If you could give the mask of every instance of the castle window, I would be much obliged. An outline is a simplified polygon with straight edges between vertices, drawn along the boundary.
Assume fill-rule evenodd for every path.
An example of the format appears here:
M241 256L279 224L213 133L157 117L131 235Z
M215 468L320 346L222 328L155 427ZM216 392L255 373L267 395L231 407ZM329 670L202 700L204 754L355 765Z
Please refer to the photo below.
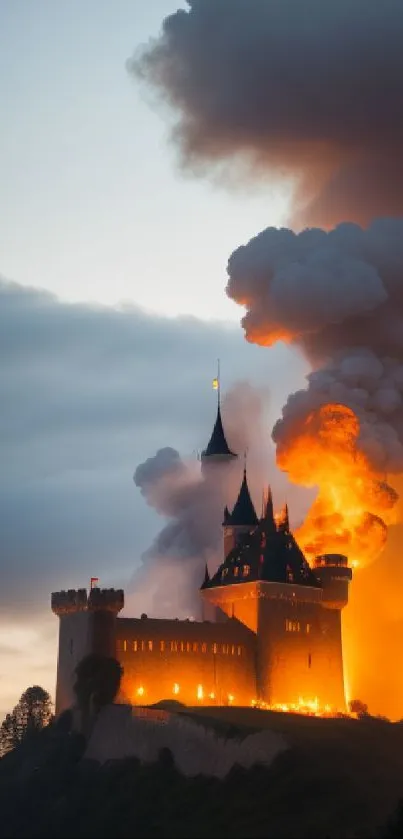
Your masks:
M308 623L306 626L306 633L308 634L310 633L311 625Z
M232 645L231 648L231 654L234 655L235 653L235 645Z
M133 642L133 652L137 652L138 648L138 642L139 641L135 640Z
M127 650L127 642L125 639L123 642L123 651L126 652Z
M212 650L213 654L217 654L218 648L217 643L213 643L212 648Z
M201 651L202 653L206 653L207 651L207 645L206 643L202 643L201 646Z
M294 621L293 621L286 619L285 623L285 627L287 632L300 632L300 622Z
M185 646L184 647L184 643L182 640L180 643L180 651L183 652L184 652Z
M241 656L242 650L241 646L238 646L237 648L237 652L238 656Z
M243 575L244 576L248 576L250 572L250 566L246 564L244 564L242 569Z
M197 642L193 642L193 652L198 652L198 644Z
M141 642L141 651L144 652L145 648L145 642L143 639Z
M191 650L191 646L190 642L186 642L186 652L190 652Z
M160 651L163 652L164 652L165 648L165 643L162 639L160 642Z
M228 654L229 652L229 645L227 644L223 644L222 647L222 651L224 654Z
M153 650L153 642L154 641L150 640L148 642L148 650L151 651Z
M175 641L171 641L170 644L170 648L171 652L177 652L177 642Z
M238 576L239 571L239 567L237 566L235 566L233 570L233 573L235 577Z

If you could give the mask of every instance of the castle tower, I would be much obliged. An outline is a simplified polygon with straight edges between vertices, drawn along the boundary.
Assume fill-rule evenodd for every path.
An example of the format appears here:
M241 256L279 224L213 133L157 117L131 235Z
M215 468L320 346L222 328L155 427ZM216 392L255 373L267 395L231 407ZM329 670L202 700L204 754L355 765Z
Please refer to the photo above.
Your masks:
M224 537L224 557L227 557L230 552L235 546L239 544L245 534L247 534L258 525L258 518L251 498L247 481L246 466L244 469L243 478L237 500L231 513L225 506L223 523Z
M214 381L214 386L217 391L217 413L215 422L209 442L206 448L201 455L202 472L210 466L218 464L224 464L233 462L238 456L229 448L225 435L221 416L220 393L220 374L218 365L218 373L217 377Z
M314 563L315 575L321 581L323 589L323 606L328 609L341 611L348 604L348 585L352 578L352 571L348 564L348 559L344 555L336 554L326 554L315 557Z
M75 669L80 660L89 653L96 653L115 657L116 651L116 619L124 604L123 590L92 588L87 596L86 589L62 591L51 593L51 610L60 618L55 711L57 715L72 705L74 700L73 687Z
M263 515L257 526L235 543L214 576L204 582L201 590L202 598L230 617L238 620L256 634L256 667L257 699L274 707L283 705L295 709L305 702L340 710L345 710L345 700L341 629L341 611L347 602L351 571L345 557L319 556L312 570L289 529L288 508L284 510L277 523L274 517L272 498L269 491Z

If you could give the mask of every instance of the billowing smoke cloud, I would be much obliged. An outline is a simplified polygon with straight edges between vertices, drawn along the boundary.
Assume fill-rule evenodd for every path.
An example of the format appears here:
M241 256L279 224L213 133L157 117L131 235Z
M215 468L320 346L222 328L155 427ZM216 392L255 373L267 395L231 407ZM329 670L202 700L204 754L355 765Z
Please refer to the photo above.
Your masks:
M241 455L232 465L212 466L202 472L198 460L183 460L177 451L171 448L164 448L138 466L133 479L149 504L168 520L152 545L142 557L142 566L135 572L127 599L127 608L132 615L146 612L152 615L200 618L201 601L198 592L204 577L206 562L211 572L215 571L223 556L222 521L224 506L235 502L241 481L244 462L242 452L247 451L248 482L259 513L263 487L273 473L273 467L269 428L265 416L266 394L245 383L239 383L231 389L223 400L222 413L229 446ZM277 480L274 489L278 501L284 497L284 484Z
M400 549L403 525L402 503L398 501L403 465L403 225L403 212L403 116L397 105L403 95L403 7L400 0L349 2L251 0L188 0L188 7L165 19L162 34L129 63L129 71L146 81L171 107L174 120L173 136L184 166L216 177L226 173L251 179L292 183L294 190L292 226L320 225L323 229L308 229L297 235L291 230L267 229L231 255L227 293L247 310L242 322L248 342L270 346L281 340L299 348L312 366L306 389L290 396L273 431L278 463L295 482L318 489L317 497L297 536L309 557L323 551L342 551L364 567L355 577L348 617L347 659L353 664L351 688L373 704L373 710L402 716L402 681L396 662L403 638L403 608L395 593L403 583ZM379 558L389 524L392 538Z
M242 323L248 340L269 346L281 340L298 345L312 364L313 371L308 377L308 387L290 396L273 431L278 463L296 483L320 487L319 496L299 536L308 553L342 549L360 563L375 558L386 540L386 523L393 521L393 509L398 495L386 482L386 474L403 472L403 366L401 362L403 343L403 220L384 220L374 222L366 231L354 224L342 224L330 232L312 229L296 234L289 230L267 229L232 254L228 265L229 279L227 290L229 296L247 308Z
M170 103L176 116L174 139L179 143L183 162L193 168L235 163L233 169L262 176L263 170L293 179L296 189L295 204L300 222L329 226L347 218L367 224L376 215L403 215L403 117L399 104L403 97L403 7L400 0L369 0L365 2L310 0L287 0L188 0L189 10L179 10L165 19L162 34L128 65L131 72L146 79Z

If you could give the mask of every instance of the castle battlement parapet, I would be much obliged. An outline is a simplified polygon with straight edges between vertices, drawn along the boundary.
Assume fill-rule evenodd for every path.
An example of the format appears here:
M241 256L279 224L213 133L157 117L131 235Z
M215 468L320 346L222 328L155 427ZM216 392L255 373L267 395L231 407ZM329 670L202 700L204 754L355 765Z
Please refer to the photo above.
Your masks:
M51 598L51 607L53 612L60 617L70 614L87 611L107 611L117 614L124 608L124 595L123 590L92 588L88 595L86 589L70 590L64 590L52 593Z
M323 594L323 606L327 608L336 609L342 609L348 604L348 587L352 577L352 570L349 566L347 557L341 554L325 554L316 557L314 561L314 570L317 577L321 582Z
M124 593L122 589L108 589L92 588L88 597L88 610L93 611L108 611L117 614L124 608Z

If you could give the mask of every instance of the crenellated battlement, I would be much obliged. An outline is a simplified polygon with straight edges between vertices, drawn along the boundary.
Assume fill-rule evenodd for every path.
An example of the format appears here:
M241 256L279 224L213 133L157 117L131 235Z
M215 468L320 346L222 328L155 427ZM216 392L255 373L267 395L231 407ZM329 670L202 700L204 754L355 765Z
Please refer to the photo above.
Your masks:
M348 604L348 587L352 577L352 570L348 564L348 558L341 554L325 554L316 557L314 561L314 571L322 586L323 606L332 609L342 609Z
M108 611L117 614L124 608L124 593L122 589L117 590L112 588L108 589L92 588L88 597L88 610L93 611Z
M51 608L54 613L60 617L70 614L87 611L95 612L98 611L104 611L111 612L117 615L124 607L124 590L92 588L88 595L86 589L70 590L64 590L57 592L53 592L51 596Z

